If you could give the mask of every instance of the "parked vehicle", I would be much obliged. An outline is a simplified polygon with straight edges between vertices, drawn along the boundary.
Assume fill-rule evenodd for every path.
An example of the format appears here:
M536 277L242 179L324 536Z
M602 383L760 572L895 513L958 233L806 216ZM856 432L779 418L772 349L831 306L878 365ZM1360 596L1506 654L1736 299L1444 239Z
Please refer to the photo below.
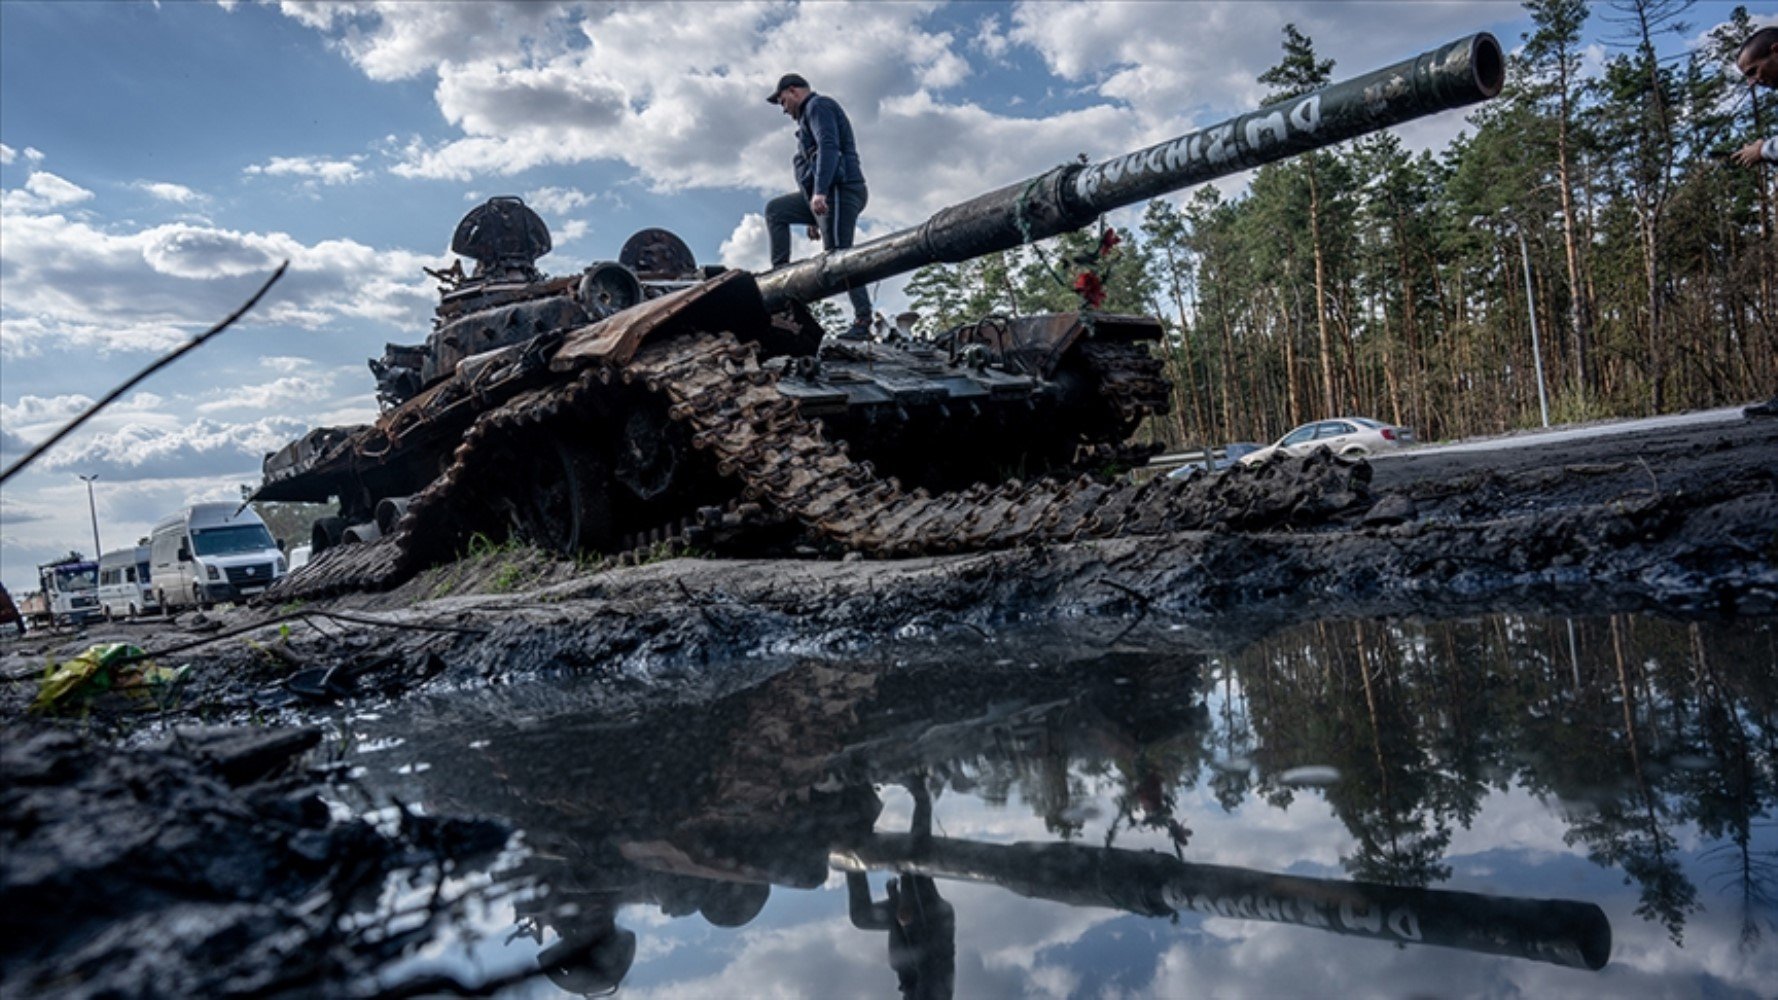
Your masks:
M1305 424L1291 431L1272 445L1247 454L1239 459L1242 464L1253 464L1280 456L1301 456L1325 446L1341 457L1360 458L1382 451L1391 450L1414 441L1410 430L1363 417L1345 417Z
M31 616L42 624L56 626L82 624L98 618L101 614L97 592L97 564L71 552L67 558L38 566L42 600Z
M242 600L263 591L286 572L286 560L263 521L249 508L233 502L197 503L157 523L150 538L150 570L154 594L163 612L190 605L207 608L219 602Z
M3 584L0 584L0 630L10 627L16 630L17 634L23 635L25 631L24 615L13 601Z
M1213 457L1207 462L1203 461L1187 462L1168 472L1168 478L1185 478L1207 471L1227 468L1235 464L1246 455L1266 446L1250 442L1232 442L1223 447L1221 457Z
M98 594L103 615L108 620L123 617L134 619L139 615L159 610L160 606L151 584L150 546L140 545L103 554L100 559Z
M313 551L311 543L292 547L288 551L288 571L293 573L307 565L312 557Z

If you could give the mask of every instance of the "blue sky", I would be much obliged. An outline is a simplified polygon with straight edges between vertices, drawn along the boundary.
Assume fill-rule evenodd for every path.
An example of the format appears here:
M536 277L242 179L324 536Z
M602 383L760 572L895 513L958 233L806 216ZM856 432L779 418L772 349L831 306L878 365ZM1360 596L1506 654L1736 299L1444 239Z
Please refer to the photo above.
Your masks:
M367 421L376 415L366 358L425 337L436 293L419 268L447 264L449 235L462 213L493 194L521 194L548 220L557 248L540 266L564 274L609 257L634 230L663 225L684 237L701 260L757 268L766 262L762 202L789 187L790 123L760 99L780 73L794 69L843 102L856 126L872 199L861 224L866 237L916 223L944 204L1032 175L1083 152L1100 159L1242 111L1264 93L1254 78L1278 58L1281 25L1294 21L1348 77L1480 29L1515 47L1529 23L1516 3L871 4L701 3L696 4L103 2L0 1L0 461L11 462L90 400L232 310L284 258L292 271L248 321L151 381L9 483L0 497L0 578L14 591L31 589L36 563L93 544L81 474L94 475L103 546L125 546L183 503L237 495L238 484L257 482L261 455L316 425ZM1463 127L1450 113L1399 130L1411 145L1440 147ZM1689 16L1694 37L1725 18L1733 4L1700 3ZM902 304L899 282L876 289L886 312ZM1756 18L1778 21L1778 5L1753 3Z

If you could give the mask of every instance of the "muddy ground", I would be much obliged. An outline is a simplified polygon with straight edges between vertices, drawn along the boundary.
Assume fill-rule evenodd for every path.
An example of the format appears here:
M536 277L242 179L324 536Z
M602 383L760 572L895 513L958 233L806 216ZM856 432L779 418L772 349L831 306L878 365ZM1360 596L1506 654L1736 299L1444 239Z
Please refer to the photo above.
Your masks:
M313 726L338 710L570 672L599 675L606 709L619 714L656 699L699 701L759 682L790 659L900 650L911 661L1003 660L1009 652L1129 644L1231 652L1289 625L1324 618L1645 611L1692 619L1778 614L1778 418L1752 418L1512 450L1404 454L1372 462L1369 501L1329 525L1289 533L1204 532L898 561L725 561L675 559L633 568L591 568L513 549L432 569L394 591L292 605L242 608L0 641L0 709L7 721L0 807L0 985L29 992L142 995L230 990L364 992L365 976L403 942L339 929L341 903L394 872L433 868L499 845L499 830L452 818L372 824L329 814L315 796L333 779L311 751ZM71 701L50 718L27 711L45 666L108 640L137 644L162 668L186 667L180 685L145 696L110 691Z

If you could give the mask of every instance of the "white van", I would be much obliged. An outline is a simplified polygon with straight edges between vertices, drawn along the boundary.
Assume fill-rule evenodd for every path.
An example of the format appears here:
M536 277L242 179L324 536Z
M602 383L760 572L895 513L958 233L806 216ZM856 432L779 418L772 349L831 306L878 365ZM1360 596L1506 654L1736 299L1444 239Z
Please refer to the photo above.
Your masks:
M197 503L155 525L150 541L152 586L164 612L183 606L207 607L221 601L238 601L262 592L286 572L286 561L263 521L249 508L233 502Z
M312 544L301 544L288 549L288 570L293 573L309 563L312 557Z
M151 587L150 546L144 545L104 553L99 561L98 594L102 612L106 619L130 618L159 609L159 603Z

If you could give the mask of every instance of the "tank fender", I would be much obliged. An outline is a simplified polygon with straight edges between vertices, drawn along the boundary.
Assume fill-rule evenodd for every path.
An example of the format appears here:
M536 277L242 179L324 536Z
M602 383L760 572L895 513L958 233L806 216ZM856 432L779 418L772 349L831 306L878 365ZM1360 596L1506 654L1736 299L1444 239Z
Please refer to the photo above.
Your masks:
M658 334L684 328L730 331L743 340L755 340L769 333L771 323L753 274L732 269L693 286L676 290L598 321L569 331L549 364L553 371L568 372L592 363L623 364L629 361L644 342Z

